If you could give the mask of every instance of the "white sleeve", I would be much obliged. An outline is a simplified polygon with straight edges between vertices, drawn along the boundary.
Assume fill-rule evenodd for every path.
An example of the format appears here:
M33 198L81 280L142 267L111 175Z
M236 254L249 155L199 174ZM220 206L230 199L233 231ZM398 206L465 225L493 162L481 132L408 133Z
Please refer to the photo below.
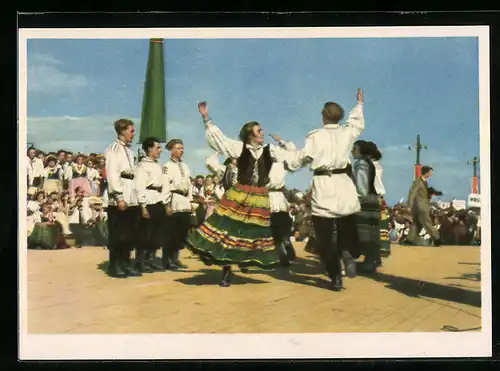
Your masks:
M207 158L206 161L206 165L209 171L214 175L221 177L223 176L225 171L225 167L218 162L218 154L216 153Z
M106 161L105 167L107 176L108 184L109 197L114 197L118 201L123 200L123 180L121 177L120 162L122 155L119 151L124 151L117 145L112 145L105 155Z
M241 155L243 148L243 144L241 141L228 138L222 132L222 131L209 120L205 124L206 129L205 132L207 141L210 147L214 150L222 154L226 157L230 157L237 158Z
M364 129L365 124L364 120L363 109L363 103L357 103L351 111L345 123L344 128L352 132L353 137L358 137Z
M136 165L134 179L136 192L139 205L143 206L147 204L147 198L146 191L148 176L147 178L147 173L142 165L139 163L137 167Z
M172 200L172 186L170 176L168 172L168 168L165 163L162 167L162 201L164 205L170 204Z
M301 150L293 152L288 152L287 157L285 161L285 167L288 171L295 172L308 165L314 158L315 139L315 135L309 135L306 139L304 147Z

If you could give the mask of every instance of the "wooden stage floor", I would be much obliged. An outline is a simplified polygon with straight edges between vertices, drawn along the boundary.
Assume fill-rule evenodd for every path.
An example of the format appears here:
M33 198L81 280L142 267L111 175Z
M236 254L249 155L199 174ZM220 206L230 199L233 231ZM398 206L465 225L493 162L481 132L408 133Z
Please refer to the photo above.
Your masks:
M190 268L176 272L159 272L136 278L116 279L108 277L103 270L107 263L107 251L101 247L73 248L59 251L29 250L27 263L28 277L28 333L37 334L216 333L294 333L335 332L432 332L456 329L463 331L478 331L481 325L480 247L417 247L393 246L392 253L376 275L345 280L346 291L336 292L325 289L326 279L316 258L303 250L303 245L297 244L298 259L292 266L292 274L251 270L247 275L235 270L232 287L219 288L220 268L206 267L184 249L181 257Z

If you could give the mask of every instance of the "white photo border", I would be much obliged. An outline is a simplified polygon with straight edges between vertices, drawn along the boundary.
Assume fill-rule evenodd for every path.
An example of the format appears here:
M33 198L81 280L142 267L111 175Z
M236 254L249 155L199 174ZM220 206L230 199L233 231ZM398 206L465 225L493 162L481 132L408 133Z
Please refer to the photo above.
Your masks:
M490 87L489 26L414 26L408 27L301 27L279 28L272 27L214 28L71 28L19 29L19 57L18 188L19 226L18 230L19 286L19 359L24 360L73 360L114 359L250 359L365 358L464 357L492 357L491 286L490 128ZM292 334L174 334L158 335L154 334L136 335L36 335L27 333L27 265L26 210L25 196L27 192L25 159L27 142L27 39L147 39L152 38L177 39L298 38L412 38L416 37L432 38L443 37L478 37L480 133L480 172L482 240L481 255L482 331L472 333L372 333Z

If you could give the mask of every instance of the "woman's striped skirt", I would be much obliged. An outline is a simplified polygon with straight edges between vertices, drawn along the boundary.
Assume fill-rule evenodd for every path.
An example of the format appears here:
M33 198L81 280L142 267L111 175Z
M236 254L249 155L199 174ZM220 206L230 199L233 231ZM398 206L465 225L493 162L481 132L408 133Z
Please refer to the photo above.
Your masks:
M252 266L267 269L276 267L279 263L279 259L272 235L270 220L271 215L268 188L236 184L226 192L214 211L205 221L202 225L188 236L188 250L199 256L206 265L238 265L243 268Z
M378 195L370 195L361 199L360 198L361 210L356 216L358 234L359 248L361 254L366 256L369 255L379 255L380 249L380 242L381 238L380 229L380 208Z

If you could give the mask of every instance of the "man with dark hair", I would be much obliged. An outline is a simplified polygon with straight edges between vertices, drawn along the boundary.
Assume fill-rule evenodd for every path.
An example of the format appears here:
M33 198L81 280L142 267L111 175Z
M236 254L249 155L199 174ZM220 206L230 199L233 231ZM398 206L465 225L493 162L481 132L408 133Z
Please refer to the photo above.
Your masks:
M43 160L37 157L37 150L34 148L29 148L27 152L28 161L28 165L30 169L28 173L28 183L29 187L34 186L32 187L42 188L43 184L44 170L44 165Z
M191 203L193 199L192 194L193 189L190 182L190 171L186 163L181 160L184 153L184 146L182 140L178 139L172 139L166 145L166 149L170 151L170 159L163 166L163 172L166 177L165 182L170 188L172 194L170 204L167 213L167 227L166 240L163 247L163 252L162 256L165 269L174 270L187 267L179 261L179 252L185 247L185 243L190 229Z
M63 169L64 166L66 162L65 156L66 158L66 151L63 150L63 149L59 149L56 154L57 158L57 163L59 168Z
M142 274L131 266L130 255L137 241L137 228L141 216L138 205L134 179L135 166L133 153L129 147L134 137L134 125L131 120L121 119L113 123L118 137L115 142L110 145L105 152L106 164L106 171L108 179L108 193L109 197L108 210L108 218L109 240L108 244L109 254L109 265L108 274L113 277L124 278L130 276L141 276Z
M331 102L326 103L322 111L323 128L314 130L308 134L304 148L298 152L293 161L285 161L289 170L296 171L310 164L311 169L314 173L312 184L312 192L311 203L313 224L317 239L317 249L321 260L332 282L332 290L339 291L343 289L341 270L341 249L339 245L343 245L343 235L346 231L343 226L343 220L360 211L360 204L354 183L348 174L349 155L355 141L364 129L363 102L363 94L359 88L356 96L357 102L344 126L338 125L344 114L344 110L338 104ZM355 264L352 256L344 249L342 257L349 277L355 277Z
M429 203L433 193L438 192L434 189L430 190L427 182L433 174L433 168L429 166L423 166L421 170L421 176L416 178L413 182L410 189L408 199L408 207L411 207L413 221L406 241L410 244L419 245L419 234L423 227L431 237L434 243L434 246L440 246L441 242L440 233L433 225L430 215L431 208Z
M70 152L66 152L65 157L65 161L63 167L63 190L68 190L69 188L69 184L72 179L73 173L72 167L73 161L73 154Z
M151 137L145 139L142 145L142 149L145 155L138 164L135 170L135 186L137 195L138 203L141 209L141 218L138 235L140 240L138 245L136 257L136 268L143 273L150 273L165 270L154 262L157 249L164 245L164 232L166 212L166 206L170 201L170 193L163 174L161 165L158 162L162 150L159 139Z

